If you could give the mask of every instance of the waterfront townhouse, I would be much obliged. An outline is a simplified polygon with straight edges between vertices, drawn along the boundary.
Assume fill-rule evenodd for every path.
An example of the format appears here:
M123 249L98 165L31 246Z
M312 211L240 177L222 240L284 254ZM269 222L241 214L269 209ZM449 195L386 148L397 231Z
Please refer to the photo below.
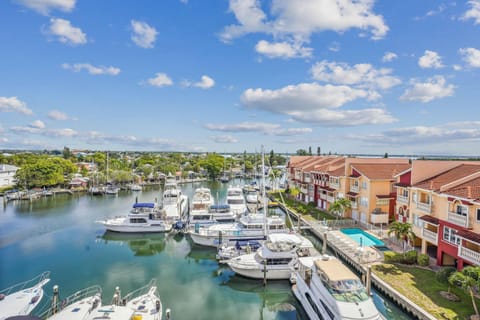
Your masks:
M319 156L292 156L289 161L287 167L287 171L288 175L287 178L289 188L295 187L299 189L300 193L298 196L299 200L309 203L308 202L314 201L315 195L315 190L311 176L311 169L317 164L324 162L329 157Z
M345 197L351 201L352 208L350 217L354 220L364 223L377 224L387 224L394 219L395 200L396 196L394 185L396 181L395 175L410 168L409 159L395 158L347 158L345 166L345 187L344 189Z
M421 252L436 258L437 265L450 265L455 266L460 270L467 265L480 265L480 163L476 162L441 161L425 161L419 160L413 162L411 170L400 173L397 177L397 201L395 210L397 221L412 223L414 231L417 237L415 245L421 247Z
M345 167L345 157L336 157L328 159L323 163L316 165L311 172L314 186L314 201L317 207L324 210L328 210L330 206L337 198L341 198L344 196L340 187L342 178L344 177Z

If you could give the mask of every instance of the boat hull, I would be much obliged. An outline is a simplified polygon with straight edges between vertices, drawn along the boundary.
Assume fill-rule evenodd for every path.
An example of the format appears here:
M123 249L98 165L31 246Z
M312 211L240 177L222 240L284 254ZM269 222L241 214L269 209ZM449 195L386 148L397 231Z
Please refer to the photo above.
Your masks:
M204 235L193 232L190 232L190 236L195 244L204 246L217 247L223 244L231 245L235 245L236 241L256 240L258 241L265 240L265 236L261 233L256 234L236 235L228 236L230 235L222 235L221 237L217 236L209 235Z

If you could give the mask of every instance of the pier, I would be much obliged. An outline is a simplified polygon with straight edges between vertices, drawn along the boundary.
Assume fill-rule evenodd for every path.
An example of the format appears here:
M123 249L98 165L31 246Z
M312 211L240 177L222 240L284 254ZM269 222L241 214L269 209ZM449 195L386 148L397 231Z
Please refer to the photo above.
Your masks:
M338 230L342 227L352 227L359 228L359 225L350 220L331 220L328 222L314 221L310 221L280 203L279 205L289 216L294 218L297 222L297 228L310 230L312 234L321 240L323 244L323 254L327 246L332 250L335 256L340 259L361 275L365 282L369 273L371 273L370 280L374 287L388 297L414 318L422 320L434 320L435 318L412 301L407 298L377 276L369 271L372 264L383 262L383 255L381 251L370 247L361 247L355 242L344 235ZM370 283L364 283L368 287Z

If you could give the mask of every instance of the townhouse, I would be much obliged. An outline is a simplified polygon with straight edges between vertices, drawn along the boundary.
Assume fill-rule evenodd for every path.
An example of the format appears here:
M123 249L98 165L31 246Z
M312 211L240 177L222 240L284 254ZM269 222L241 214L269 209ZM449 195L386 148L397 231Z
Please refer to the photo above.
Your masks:
M395 210L395 214L398 221L411 223L417 238L415 244L421 251L435 257L438 265L451 265L460 270L466 265L480 265L480 163L476 162L442 161L426 161L418 160L412 162L412 167L397 175L397 198Z

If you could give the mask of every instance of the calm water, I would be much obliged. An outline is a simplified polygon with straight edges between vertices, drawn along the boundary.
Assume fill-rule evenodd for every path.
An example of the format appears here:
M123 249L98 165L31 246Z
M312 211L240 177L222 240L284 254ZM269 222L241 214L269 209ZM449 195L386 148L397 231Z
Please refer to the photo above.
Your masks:
M110 303L115 286L119 286L124 294L144 285L152 278L156 278L164 308L171 308L173 319L304 319L305 315L292 295L288 281L270 282L265 288L260 281L249 280L236 276L227 268L215 262L215 250L193 246L189 238L179 235L125 235L105 232L102 225L95 224L95 220L109 216L126 214L135 200L148 202L160 197L160 189L152 189L136 193L123 192L117 197L101 197L60 195L31 202L16 202L0 208L0 289L22 281L27 280L47 270L51 271L51 281L46 287L46 295L50 298L53 284L59 284L61 297L65 297L82 288L98 284L103 288L104 303ZM185 193L191 197L195 188L205 185L212 189L212 194L224 203L227 185L216 183L196 183L182 186ZM376 305L384 312L388 319L410 319L393 305L375 294ZM319 248L321 244L314 238Z

